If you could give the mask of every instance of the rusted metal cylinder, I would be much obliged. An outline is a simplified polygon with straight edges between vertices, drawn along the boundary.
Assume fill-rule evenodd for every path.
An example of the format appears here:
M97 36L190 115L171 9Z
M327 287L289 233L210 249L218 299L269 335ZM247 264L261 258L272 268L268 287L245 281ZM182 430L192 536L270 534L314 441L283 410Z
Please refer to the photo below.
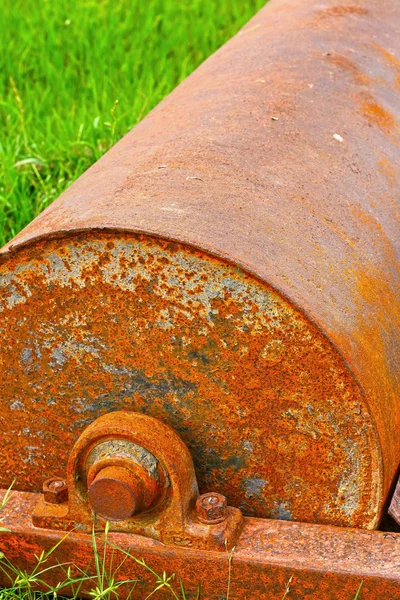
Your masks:
M216 490L247 515L376 528L400 459L398 362L399 318L398 222L400 123L400 4L390 0L374 3L357 0L343 6L336 1L273 0L236 36L206 62L2 251L0 271L2 396L1 400L0 485L5 486L17 475L19 489L39 491L43 475L56 478L83 426L105 412L129 408L162 419L176 429L193 454L201 493Z

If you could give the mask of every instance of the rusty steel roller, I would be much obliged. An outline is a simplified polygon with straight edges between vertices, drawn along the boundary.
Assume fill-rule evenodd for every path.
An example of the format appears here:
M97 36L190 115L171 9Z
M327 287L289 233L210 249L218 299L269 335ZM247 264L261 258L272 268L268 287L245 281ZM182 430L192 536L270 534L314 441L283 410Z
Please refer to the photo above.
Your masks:
M243 30L201 66L135 128L2 250L0 269L1 395L0 488L17 478L16 489L40 492L44 480L64 473L71 450L84 427L105 413L129 409L158 419L176 430L193 457L200 493L216 491L248 516L368 528L377 528L400 460L398 362L399 323L398 216L400 145L400 3L357 0L342 5L336 0L272 0Z

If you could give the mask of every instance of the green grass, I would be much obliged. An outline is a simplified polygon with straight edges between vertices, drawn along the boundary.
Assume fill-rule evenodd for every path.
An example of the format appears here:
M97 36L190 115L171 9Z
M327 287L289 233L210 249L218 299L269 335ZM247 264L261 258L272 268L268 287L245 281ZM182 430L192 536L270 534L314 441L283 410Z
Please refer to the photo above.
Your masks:
M229 38L264 4L266 0L71 0L67 3L56 0L0 0L0 246L10 239L56 198L81 174L139 121L183 79Z

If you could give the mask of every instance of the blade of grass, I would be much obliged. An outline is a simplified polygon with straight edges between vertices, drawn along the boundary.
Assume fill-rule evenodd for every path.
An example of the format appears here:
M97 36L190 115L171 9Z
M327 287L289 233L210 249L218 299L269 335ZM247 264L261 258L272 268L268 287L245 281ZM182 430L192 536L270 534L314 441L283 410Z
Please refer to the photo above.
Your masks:
M362 586L363 586L363 582L361 582L355 596L353 600L358 600L361 590Z
M290 591L290 585L293 579L293 576L291 576L288 581L285 588L284 594L282 598L282 600L285 600L287 597Z

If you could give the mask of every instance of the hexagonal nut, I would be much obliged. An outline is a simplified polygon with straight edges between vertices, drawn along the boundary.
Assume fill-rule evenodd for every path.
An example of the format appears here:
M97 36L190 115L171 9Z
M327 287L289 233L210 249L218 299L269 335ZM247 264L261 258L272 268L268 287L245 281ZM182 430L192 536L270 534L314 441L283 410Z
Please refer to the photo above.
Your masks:
M55 504L62 504L68 500L68 489L67 484L64 480L51 478L47 480L43 483L43 489L44 499L46 503Z
M228 516L227 503L226 497L219 493L211 492L199 496L196 503L196 512L198 520L203 523L208 525L217 524L225 520Z

